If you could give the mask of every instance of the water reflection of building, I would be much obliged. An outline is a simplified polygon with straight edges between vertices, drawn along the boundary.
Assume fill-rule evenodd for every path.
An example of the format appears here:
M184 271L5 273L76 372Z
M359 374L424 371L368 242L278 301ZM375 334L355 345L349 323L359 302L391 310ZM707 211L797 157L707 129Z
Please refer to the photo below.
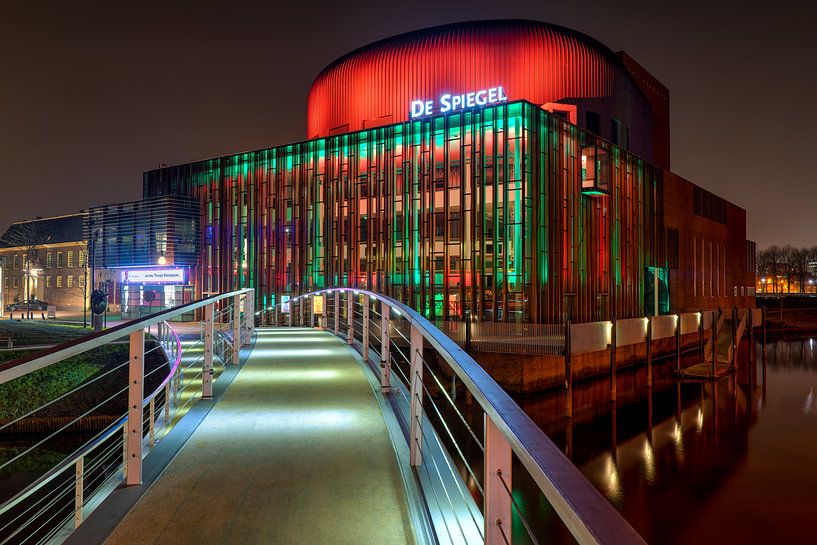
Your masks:
M667 536L705 507L707 500L718 492L740 469L747 457L749 431L756 424L763 390L761 380L754 366L746 363L734 374L720 382L680 383L669 379L658 382L652 392L644 387L644 377L637 372L619 377L617 403L610 403L610 381L575 385L573 418L564 418L564 395L556 394L522 401L524 409L564 450L594 485L611 500L648 542L668 542Z

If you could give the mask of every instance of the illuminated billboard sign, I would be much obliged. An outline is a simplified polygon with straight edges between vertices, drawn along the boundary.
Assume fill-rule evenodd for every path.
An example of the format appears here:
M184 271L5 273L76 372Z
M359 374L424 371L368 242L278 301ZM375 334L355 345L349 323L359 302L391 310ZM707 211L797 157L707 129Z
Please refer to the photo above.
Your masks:
M185 273L184 269L178 268L172 269L155 269L133 270L123 270L121 273L121 283L158 284L179 283L183 284L185 281Z
M437 101L431 100L412 100L410 107L410 114L411 118L421 117L431 115L435 113L444 113L457 111L465 109L508 101L508 98L502 86L490 88L461 94L442 94Z

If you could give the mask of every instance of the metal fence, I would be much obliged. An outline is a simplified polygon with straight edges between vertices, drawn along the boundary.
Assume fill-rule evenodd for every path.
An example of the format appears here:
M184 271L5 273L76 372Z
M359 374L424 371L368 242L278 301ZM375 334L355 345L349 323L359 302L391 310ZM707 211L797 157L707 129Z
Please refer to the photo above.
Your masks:
M38 418L47 417L52 407L61 402L71 401L75 407L82 406L81 412L60 423L54 430L35 435L17 452L0 463L0 471L19 471L34 457L56 442L70 440L86 420L102 412L114 415L113 421L91 437L79 443L76 448L33 482L0 505L0 545L60 543L120 484L141 484L141 460L172 428L198 399L212 394L212 382L220 366L238 363L237 352L248 340L254 326L252 312L244 312L242 308L252 309L254 290L241 290L181 306L69 342L0 365L0 384L6 384L44 368L109 345L127 344L128 358L108 364L107 369L67 392L1 425L0 434ZM172 318L204 309L205 318L202 327L168 323ZM145 396L145 384L159 383ZM150 366L151 359L163 362Z

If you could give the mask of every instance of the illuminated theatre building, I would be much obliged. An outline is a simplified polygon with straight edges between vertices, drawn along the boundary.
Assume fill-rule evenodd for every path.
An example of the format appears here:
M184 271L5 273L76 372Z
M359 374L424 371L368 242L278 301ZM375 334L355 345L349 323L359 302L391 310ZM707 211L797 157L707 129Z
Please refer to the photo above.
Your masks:
M349 53L329 65L317 77L309 91L306 141L145 172L144 198L183 193L197 198L201 206L201 249L194 280L197 292L223 292L250 285L258 288L257 306L267 308L286 297L332 286L360 287L391 295L436 320L460 320L468 313L478 320L549 323L592 320L689 310L749 305L753 275L745 265L753 244L746 241L745 211L669 172L669 98L667 89L625 53L614 53L593 39L568 29L533 21L485 21L445 25L388 38Z

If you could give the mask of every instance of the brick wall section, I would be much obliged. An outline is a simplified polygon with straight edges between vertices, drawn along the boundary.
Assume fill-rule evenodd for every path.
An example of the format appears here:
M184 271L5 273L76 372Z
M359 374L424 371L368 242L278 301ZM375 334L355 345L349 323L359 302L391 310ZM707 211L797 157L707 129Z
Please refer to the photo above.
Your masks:
M754 285L754 272L748 270L746 246L746 210L726 200L726 224L720 223L695 214L694 201L695 185L673 173L664 173L664 222L666 227L678 230L679 249L678 262L679 268L670 270L670 300L672 313L693 312L699 309L728 308L755 308L754 297L747 296L747 288Z

